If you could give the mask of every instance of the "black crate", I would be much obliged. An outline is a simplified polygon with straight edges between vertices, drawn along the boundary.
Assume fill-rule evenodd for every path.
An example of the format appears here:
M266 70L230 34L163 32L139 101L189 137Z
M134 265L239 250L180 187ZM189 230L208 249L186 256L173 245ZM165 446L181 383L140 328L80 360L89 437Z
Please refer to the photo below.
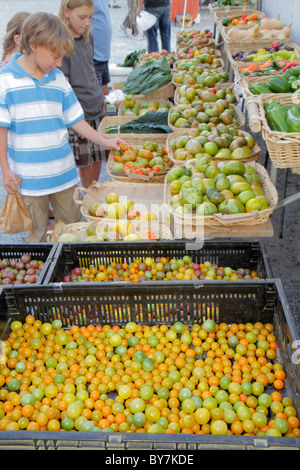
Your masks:
M209 261L220 266L229 266L236 270L240 267L247 268L257 272L261 278L273 278L272 273L264 247L260 242L234 241L205 241L203 246L199 243L194 243L187 241L168 241L158 242L136 242L110 243L106 242L94 243L68 243L60 244L57 250L52 264L44 280L44 284L48 284L62 282L64 276L76 267L87 267L91 264L98 268L102 264L106 265L114 261L120 263L126 262L130 263L136 258L141 258L163 256L171 258L182 257L185 255L190 255L194 263L202 263L205 261Z
M19 259L24 254L31 255L32 259L40 260L44 262L44 266L40 273L38 278L35 284L39 285L43 283L45 277L54 259L56 250L58 245L56 244L40 243L35 244L0 244L0 259L7 259L11 260L14 259ZM1 287L6 288L6 285L1 285Z
M259 280L255 282L233 283L207 282L201 286L181 283L167 283L163 286L159 285L149 285L137 293L136 286L128 284L118 294L114 285L108 286L67 284L51 286L38 286L27 289L21 286L3 290L1 294L3 314L7 318L6 327L1 339L7 338L11 321L18 319L23 320L29 313L44 322L60 318L65 327L92 323L97 324L124 325L129 321L135 321L141 324L171 324L180 319L190 326L207 318L212 318L219 322L269 322L273 324L278 343L277 360L283 364L287 375L285 381L285 393L293 398L296 409L300 411L300 369L297 357L297 332L282 285L280 280ZM64 449L133 450L166 450L170 451L210 449L237 449L242 450L262 448L267 449L300 449L300 442L298 438L254 436L221 436L207 435L107 433L55 432L3 431L0 434L0 448Z

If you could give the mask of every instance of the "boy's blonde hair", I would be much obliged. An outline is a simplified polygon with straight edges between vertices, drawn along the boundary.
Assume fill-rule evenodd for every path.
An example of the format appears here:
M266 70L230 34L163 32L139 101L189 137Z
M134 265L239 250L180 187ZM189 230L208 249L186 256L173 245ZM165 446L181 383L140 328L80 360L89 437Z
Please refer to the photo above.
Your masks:
M7 24L6 31L3 41L3 53L1 61L5 60L4 59L10 52L14 50L15 46L15 42L14 37L17 35L21 35L22 26L25 20L31 13L23 11L17 13L11 18Z
M22 28L20 43L20 52L24 55L29 55L32 51L30 45L46 47L55 52L61 56L68 55L68 56L72 55L74 46L74 40L72 34L63 22L55 15L44 12L37 12L30 15L25 21Z
M58 14L62 21L69 27L69 21L65 13L67 7L71 10L80 7L93 7L94 9L94 0L61 0L61 6L60 4L59 14ZM87 29L83 35L85 40L87 41L89 37L89 28L87 28ZM102 0L105 1L107 0Z

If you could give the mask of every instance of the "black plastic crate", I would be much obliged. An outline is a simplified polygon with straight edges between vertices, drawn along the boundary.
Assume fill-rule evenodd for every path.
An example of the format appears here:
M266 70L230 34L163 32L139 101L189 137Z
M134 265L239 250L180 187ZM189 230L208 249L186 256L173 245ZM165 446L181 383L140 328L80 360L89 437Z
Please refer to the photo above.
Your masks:
M63 281L63 277L76 267L87 267L91 264L98 268L102 264L106 265L114 261L119 263L128 262L133 262L135 258L141 258L163 256L170 258L175 257L182 257L185 255L190 255L194 263L202 263L205 261L209 261L220 266L229 266L237 270L239 267L246 268L256 271L261 278L273 278L272 273L264 246L259 242L235 241L205 241L204 245L185 241L167 241L143 242L136 242L110 243L106 242L94 243L69 243L59 244L55 257L44 281L44 284L58 283Z
M44 265L35 284L42 284L47 273L55 256L55 254L58 244L38 243L36 244L0 244L0 259L6 259L11 260L15 259L19 260L23 254L31 255L32 259L40 260L44 262ZM2 284L1 287L6 288L7 286Z
M65 326L95 324L125 325L127 321L135 321L141 324L171 324L179 319L191 325L211 317L218 322L252 322L259 321L272 323L278 344L277 356L276 360L282 363L286 372L285 393L293 398L296 409L300 411L300 367L297 358L297 332L282 285L280 280L260 280L255 282L233 283L226 284L215 281L208 281L203 285L176 283L167 283L163 286L159 285L147 285L147 289L137 291L134 285L126 285L118 294L114 285L109 286L64 284L59 286L38 286L27 289L21 286L2 290L1 297L2 318L6 316L6 327L1 339L7 338L11 321L18 319L23 320L29 313L44 322L60 318ZM167 434L100 433L62 432L0 431L0 448L63 449L134 450L166 450L170 451L210 449L235 449L242 450L263 448L268 449L300 449L299 438L255 436L226 436Z

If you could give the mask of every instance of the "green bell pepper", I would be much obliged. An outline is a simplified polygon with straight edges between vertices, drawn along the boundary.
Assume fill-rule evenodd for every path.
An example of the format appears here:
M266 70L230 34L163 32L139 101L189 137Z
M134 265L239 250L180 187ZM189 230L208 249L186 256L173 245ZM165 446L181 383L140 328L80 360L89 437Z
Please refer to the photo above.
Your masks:
M270 102L265 104L264 107L266 114L266 116L269 126L272 130L276 130L280 132L289 132L289 128L286 121L286 117L284 112L282 108L279 104L274 101L270 101Z
M256 83L250 87L250 92L254 94L270 93L272 92L269 87L268 84L258 83Z
M295 77L299 77L300 75L300 67L299 65L297 66L292 68L292 73Z
M288 93L290 92L291 86L288 80L284 77L279 75L276 75L272 77L268 83L268 85L271 91L275 93Z
M295 105L294 105L287 111L287 115L286 120L289 130L289 132L300 132L300 107Z

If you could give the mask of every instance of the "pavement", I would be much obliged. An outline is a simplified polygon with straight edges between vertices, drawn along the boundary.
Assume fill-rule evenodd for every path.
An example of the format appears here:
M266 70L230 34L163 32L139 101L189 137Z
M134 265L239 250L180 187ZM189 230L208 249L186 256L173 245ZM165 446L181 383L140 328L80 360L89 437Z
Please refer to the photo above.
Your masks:
M279 210L274 212L271 216L274 233L273 237L263 238L256 238L255 241L260 241L265 248L274 278L280 278L284 287L291 312L299 335L300 331L300 313L299 309L300 299L300 216L299 201L287 206L284 211L283 228L283 234L280 238L280 232L283 212ZM117 0L121 8L110 8L111 19L113 24L113 32L110 65L122 63L129 52L146 48L146 39L135 39L123 34L118 28L123 22L127 14L127 0ZM52 0L46 4L38 0L11 0L7 2L1 2L0 21L0 43L1 45L7 22L18 11L25 10L31 12L44 10L57 14L59 8L60 0ZM277 189L279 194L279 201L300 191L300 175L293 174L289 168L286 173L283 169L278 171ZM202 29L213 29L213 24L207 7L201 7L200 16L200 24L193 26ZM17 243L23 243L25 233L13 234L3 234L0 230L0 242L4 244ZM266 146L260 134L253 134L262 151L259 163L265 164ZM175 50L176 32L180 30L179 26L172 22L172 50ZM2 184L2 178L0 178L0 207L2 206L6 193ZM109 178L103 165L99 181L107 181ZM270 174L270 159L266 167ZM251 133L247 123L244 130ZM117 82L119 77L113 76L112 80ZM285 183L285 175L287 175L287 180Z

